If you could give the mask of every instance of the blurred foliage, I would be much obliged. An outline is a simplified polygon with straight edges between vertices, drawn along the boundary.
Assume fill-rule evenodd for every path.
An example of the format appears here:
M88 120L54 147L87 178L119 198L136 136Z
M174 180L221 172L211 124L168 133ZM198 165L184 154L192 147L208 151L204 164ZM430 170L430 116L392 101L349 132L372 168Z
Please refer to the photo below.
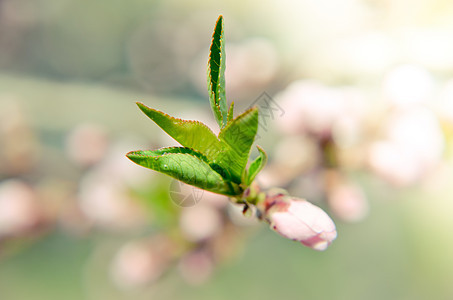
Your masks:
M172 1L132 0L127 2L107 0L0 0L0 181L2 193L18 193L14 201L0 201L0 300L41 299L255 299L453 299L453 261L451 168L453 127L453 70L453 4L447 0L393 1L376 0L320 1ZM264 91L278 99L288 97L289 83L308 78L315 82L315 90L306 82L297 86L322 105L325 96L353 95L355 108L365 106L366 115L365 141L371 144L373 138L384 139L407 103L406 98L416 99L416 108L435 116L441 128L439 146L429 130L425 132L417 119L407 141L420 140L429 142L416 150L437 149L433 169L421 169L420 178L402 177L405 184L390 185L367 169L356 168L366 147L347 147L352 143L346 139L335 140L344 175L360 186L369 202L369 214L358 223L350 224L335 218L339 236L328 251L319 253L282 239L266 229L253 234L254 227L235 227L223 220L222 241L210 241L209 248L218 255L218 267L207 282L194 286L180 275L180 267L171 268L158 282L133 289L120 288L111 277L112 265L124 245L168 228L168 235L178 240L179 215L191 210L180 209L169 200L169 180L140 171L123 156L132 148L153 148L174 143L137 111L134 101L140 101L181 118L200 119L211 126L215 122L209 111L205 74L213 20L221 13L225 16L227 30L226 93L240 111L247 107ZM331 149L322 136L297 136L291 140L276 129L277 121L260 128L260 143L269 153L270 163L283 166L285 170L270 169L283 181L289 175L298 178L293 184L293 191L312 200L318 200L318 174L300 177L301 171L319 168L321 146ZM316 120L331 108L322 106L302 112ZM178 245L184 250L198 243ZM407 161L396 155L394 163ZM285 107L287 121L291 112Z

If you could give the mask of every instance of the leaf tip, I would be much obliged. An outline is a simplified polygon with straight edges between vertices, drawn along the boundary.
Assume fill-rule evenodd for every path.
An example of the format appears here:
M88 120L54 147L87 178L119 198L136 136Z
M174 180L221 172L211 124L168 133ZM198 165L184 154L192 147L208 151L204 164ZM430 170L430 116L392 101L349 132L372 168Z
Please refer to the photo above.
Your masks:
M136 157L137 159L137 152L140 152L138 151L131 151L129 152L125 155L125 156L132 161L136 162L134 160Z
M265 154L267 153L265 151L261 146L257 145L256 145L257 149L261 152Z
M147 107L146 105L141 102L137 101L136 104L143 112L143 109Z

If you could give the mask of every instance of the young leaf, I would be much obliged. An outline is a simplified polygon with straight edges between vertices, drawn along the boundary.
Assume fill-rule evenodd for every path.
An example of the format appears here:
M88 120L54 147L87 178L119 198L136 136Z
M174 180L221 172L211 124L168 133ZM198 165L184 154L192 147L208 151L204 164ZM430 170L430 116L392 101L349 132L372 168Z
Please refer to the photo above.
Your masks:
M257 146L257 148L259 151L259 156L251 163L247 173L247 180L246 182L247 186L251 184L255 178L258 173L260 172L267 162L267 155L266 153L261 147Z
M184 147L192 148L197 151L202 153L208 157L208 159L212 159L217 155L216 153L220 148L220 142L215 134L204 124L198 121L192 121L175 118L157 110L150 108L141 103L137 102L138 107L152 120L168 134L172 137Z
M212 192L232 196L239 194L241 191L238 186L224 180L221 175L211 168L203 155L189 148L175 147L163 148L158 150L136 151L128 152L127 157L138 165L163 173L183 182Z
M227 123L227 108L225 92L225 78L224 74L225 70L225 50L224 39L223 20L223 16L219 16L213 33L208 64L208 90L212 109L217 122L222 129Z
M218 152L215 161L220 165L229 170L232 182L241 183L241 178L246 166L249 157L249 153L258 129L258 108L253 107L232 120L226 127L222 129L219 135L223 151Z
M234 116L233 115L234 105L234 101L233 101L230 106L229 111L228 109L227 123L229 123L232 119L233 121Z

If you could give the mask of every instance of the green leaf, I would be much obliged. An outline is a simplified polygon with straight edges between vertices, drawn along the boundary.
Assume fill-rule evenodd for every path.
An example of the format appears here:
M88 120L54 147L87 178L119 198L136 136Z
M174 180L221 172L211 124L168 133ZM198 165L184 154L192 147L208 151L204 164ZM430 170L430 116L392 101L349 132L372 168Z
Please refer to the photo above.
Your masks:
M133 151L128 153L127 157L138 165L163 173L183 182L200 188L206 190L221 194L232 196L240 194L242 190L236 185L223 179L222 176L210 167L205 156L198 152L188 148L178 147L171 147L152 151L151 150L143 151Z
M221 132L218 138L207 126L200 122L184 120L172 117L162 112L148 107L141 103L136 103L142 111L168 134L185 147L193 149L206 157L206 161L214 171L222 175L223 179L240 184L242 173L247 163L248 157L253 140L256 134L258 119L258 114L257 109L250 109L229 122L229 123Z
M204 124L198 121L184 120L172 117L160 111L148 107L141 103L137 102L138 107L152 120L168 134L183 146L190 148L202 153L210 159L214 158L221 147L220 142L215 134Z
M251 163L247 173L247 178L246 182L247 186L248 186L252 183L256 176L263 168L266 165L267 161L267 155L266 153L261 147L257 146L257 148L259 152L259 156Z
M217 122L222 129L227 123L227 108L225 92L225 52L223 22L223 16L220 15L216 23L212 39L208 64L208 90L210 99L211 107Z
M219 138L221 142L222 151L219 151L214 162L228 170L232 181L237 183L241 183L242 174L244 171L248 161L250 150L257 132L258 126L258 108L253 107L232 120L219 134Z
M229 123L232 119L233 121L234 116L233 115L234 105L234 101L233 101L230 106L229 111L228 109L227 123Z

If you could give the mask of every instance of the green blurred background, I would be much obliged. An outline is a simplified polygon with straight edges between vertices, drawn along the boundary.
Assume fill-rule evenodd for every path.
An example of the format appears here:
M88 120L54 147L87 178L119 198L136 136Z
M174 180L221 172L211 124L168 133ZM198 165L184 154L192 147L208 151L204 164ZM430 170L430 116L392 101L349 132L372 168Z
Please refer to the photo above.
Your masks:
M213 122L207 99L205 72L212 29L219 13L225 16L227 51L227 97L238 105L237 112L247 107L264 91L274 96L295 80L312 79L327 85L349 85L362 90L373 104L381 95L382 79L397 64L414 64L429 72L433 82L433 97L441 93L442 87L453 75L453 2L444 0L401 0L243 1L59 0L0 0L0 181L21 180L33 187L38 200L21 222L33 221L18 233L0 234L0 300L106 299L453 299L453 200L450 148L446 147L441 175L429 174L428 183L399 188L388 186L363 170L351 175L363 188L370 204L370 215L360 222L351 224L335 219L339 237L326 252L317 252L281 238L262 224L254 227L234 257L217 267L208 282L195 286L188 284L173 269L157 282L135 289L119 289L109 277L110 262L117 249L128 240L146 235L155 229L141 212L123 215L122 207L98 228L86 214L106 208L85 203L78 209L81 186L89 180L91 168L106 156L120 164L130 164L123 155L130 150L168 145L171 141L140 113L134 102L139 101L177 116L201 119L212 126ZM136 174L120 167L111 169L124 182L151 175L141 185L163 182L163 194L168 190L168 182L160 175ZM90 138L78 142L74 132L86 126L95 130L95 146L83 151ZM272 155L276 137L271 129L260 142ZM452 132L448 123L443 125L447 146Z

